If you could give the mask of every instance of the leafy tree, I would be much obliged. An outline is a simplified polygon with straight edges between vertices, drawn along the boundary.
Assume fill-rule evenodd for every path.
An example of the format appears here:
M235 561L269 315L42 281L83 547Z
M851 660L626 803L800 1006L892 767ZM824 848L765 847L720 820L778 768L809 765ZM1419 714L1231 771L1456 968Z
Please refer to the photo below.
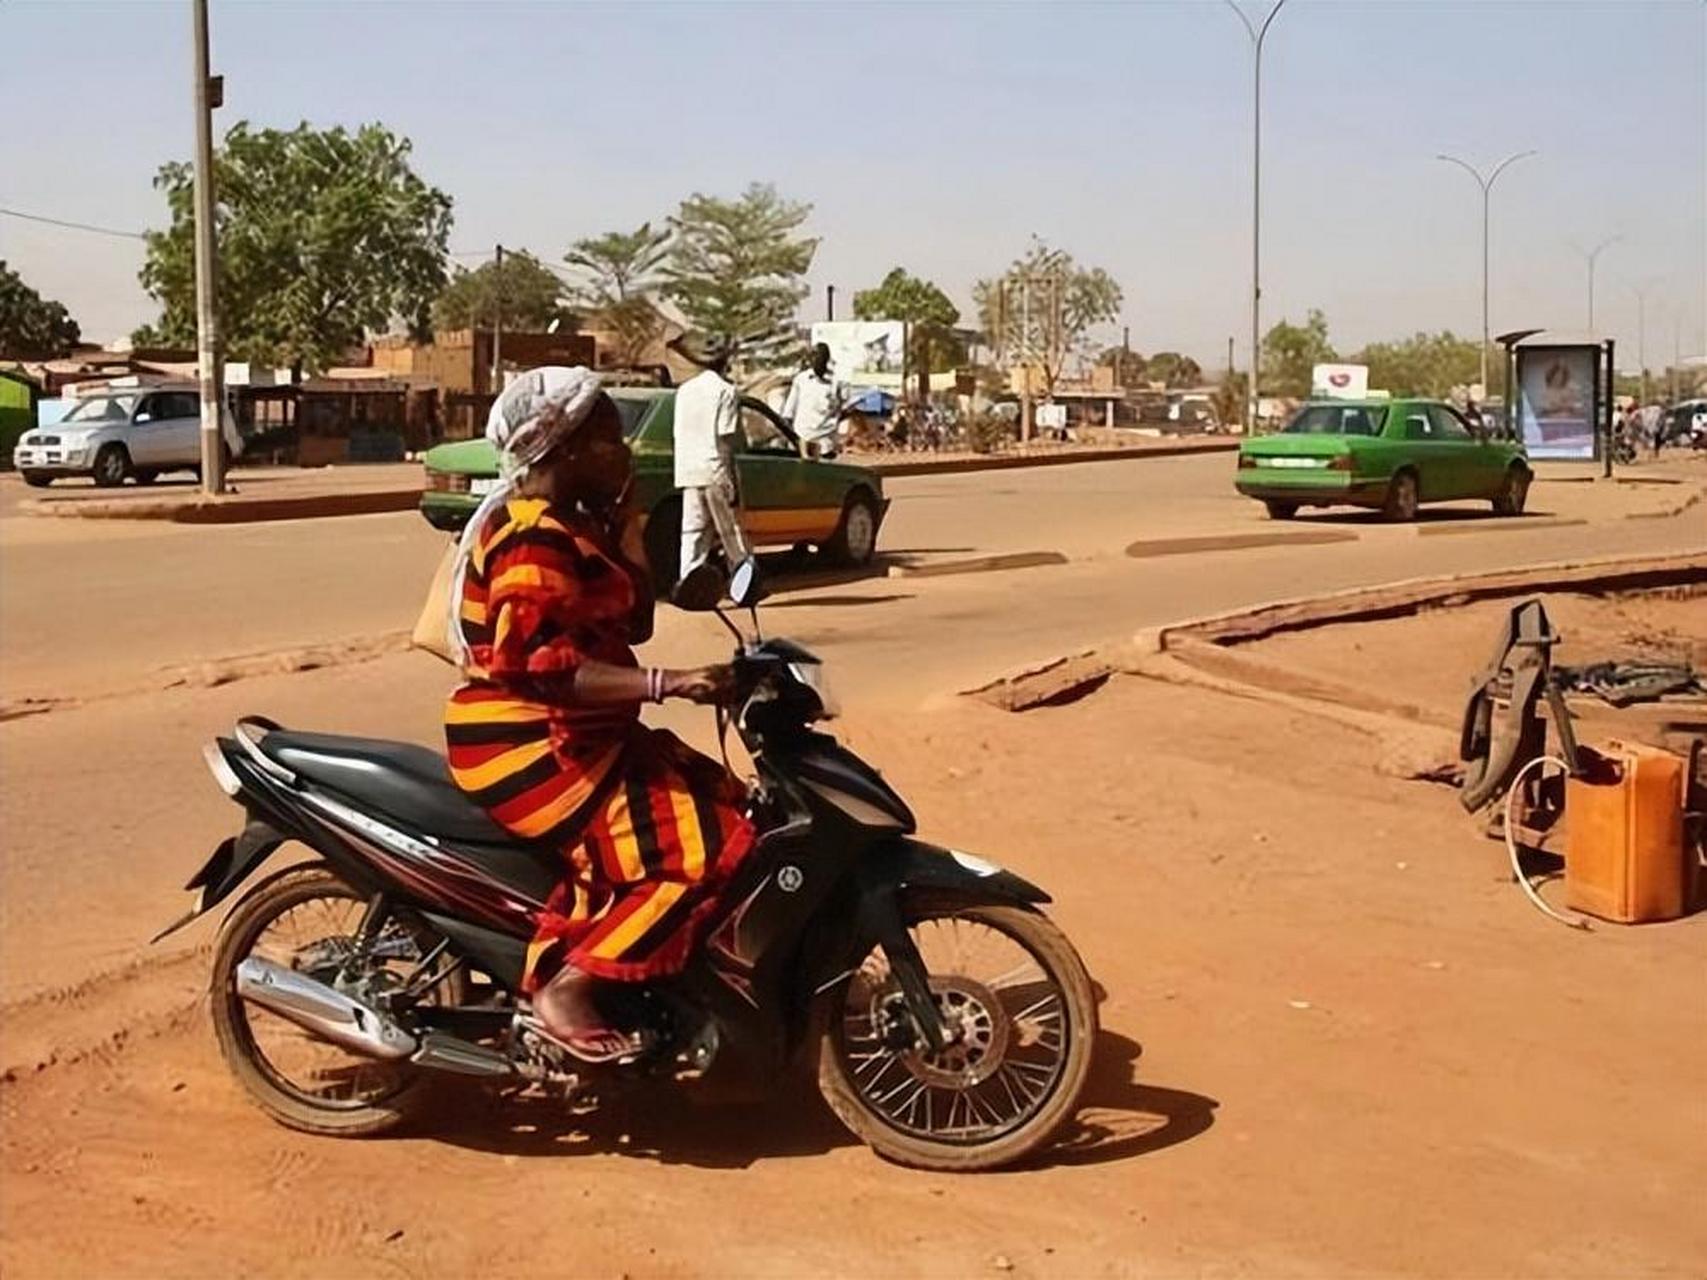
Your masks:
M1260 390L1267 394L1298 397L1307 396L1311 389L1312 370L1315 364L1334 362L1337 358L1328 336L1328 324L1322 311L1311 309L1302 327L1283 320L1273 326L1263 340Z
M964 346L953 330L959 319L959 311L935 283L912 276L900 266L891 270L877 288L856 293L853 303L854 316L862 320L901 320L908 325L908 361L918 376L918 393L921 399L928 399L930 374L952 369L966 358Z
M1419 333L1401 341L1369 344L1355 359L1369 367L1369 386L1401 395L1446 396L1454 387L1474 384L1480 377L1480 349L1477 340L1459 338L1448 330L1437 334ZM1490 360L1490 380L1498 386L1503 380L1500 359Z
M24 282L19 274L9 268L4 260L0 260L0 353L19 357L56 358L67 354L80 340L80 328L61 303L46 299Z
M353 134L340 127L320 131L304 123L292 130L256 129L241 121L229 131L215 161L220 269L220 324L229 356L320 369L368 334L402 320L423 334L442 283L452 200L417 177L409 163L411 144L378 124L366 124ZM138 331L137 338L194 346L195 311L193 172L188 162L170 162L159 170L154 186L165 193L172 219L169 229L149 232L141 283L163 308L159 323Z
M1041 368L1048 392L1052 393L1068 356L1083 351L1091 329L1116 319L1123 299L1121 286L1102 268L1081 268L1067 252L1053 249L1035 236L1030 248L1001 275L976 282L973 292L982 328L1009 357L1037 364Z
M585 280L574 292L575 299L617 335L619 363L638 364L649 346L662 335L663 320L653 302L660 282L657 274L668 255L669 230L653 228L648 221L632 232L612 232L574 242L564 260L587 274Z
M495 259L471 270L457 269L432 306L432 321L435 331L490 328L501 315L504 328L520 331L544 331L554 321L572 325L574 318L563 306L564 289L559 277L526 251L506 252L501 269Z
M804 280L820 241L798 233L811 212L811 205L784 200L771 185L754 183L738 198L726 200L697 193L685 200L669 222L674 236L663 270L663 293L675 303L696 331L733 342L750 357L763 358L795 344L791 318L809 289Z
M1141 354L1119 346L1106 347L1097 357L1098 366L1113 368L1116 385L1127 388L1143 388L1147 382L1147 362Z
M1156 353L1148 362L1148 379L1153 382L1161 382L1169 389L1200 386L1204 375L1201 367L1195 359L1176 352L1169 351Z

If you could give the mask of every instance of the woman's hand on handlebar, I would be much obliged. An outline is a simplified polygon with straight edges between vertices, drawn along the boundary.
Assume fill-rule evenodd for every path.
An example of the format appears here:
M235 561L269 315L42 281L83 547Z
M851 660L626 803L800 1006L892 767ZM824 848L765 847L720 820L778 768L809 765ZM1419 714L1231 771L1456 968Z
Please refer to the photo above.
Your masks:
M735 689L734 669L725 663L701 668L666 672L664 682L664 696L684 699L703 705L723 705L732 701Z

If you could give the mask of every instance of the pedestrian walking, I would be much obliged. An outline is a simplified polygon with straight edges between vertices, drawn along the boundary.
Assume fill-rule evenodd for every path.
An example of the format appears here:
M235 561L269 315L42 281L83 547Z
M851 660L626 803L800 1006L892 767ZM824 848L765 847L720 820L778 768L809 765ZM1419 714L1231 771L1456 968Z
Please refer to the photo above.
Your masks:
M830 350L827 344L819 343L814 346L809 366L797 374L792 381L781 414L791 425L806 457L830 459L839 452L839 433L844 410L845 390L832 376Z
M1652 457L1658 459L1665 438L1664 419L1664 411L1657 402L1652 402L1642 408L1642 429L1644 437L1649 443Z
M739 395L727 376L733 345L718 339L692 360L703 365L702 371L681 385L676 394L673 427L674 479L683 496L678 583L709 560L719 545L730 569L752 555L739 515L740 499L736 459L740 441Z

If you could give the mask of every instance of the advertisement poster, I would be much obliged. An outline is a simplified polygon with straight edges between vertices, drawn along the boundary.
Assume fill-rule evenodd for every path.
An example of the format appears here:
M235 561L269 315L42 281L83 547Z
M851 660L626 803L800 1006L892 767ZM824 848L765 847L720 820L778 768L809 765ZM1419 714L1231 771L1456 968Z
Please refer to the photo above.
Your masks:
M855 386L899 387L903 368L905 327L902 321L825 321L814 323L810 329L813 344L822 343L829 345L834 376L838 381Z
M1588 460L1597 457L1596 384L1598 350L1592 347L1520 348L1517 354L1519 391L1518 418L1523 442L1531 458Z
M1356 364L1323 363L1312 366L1312 398L1362 399L1368 396L1368 366Z

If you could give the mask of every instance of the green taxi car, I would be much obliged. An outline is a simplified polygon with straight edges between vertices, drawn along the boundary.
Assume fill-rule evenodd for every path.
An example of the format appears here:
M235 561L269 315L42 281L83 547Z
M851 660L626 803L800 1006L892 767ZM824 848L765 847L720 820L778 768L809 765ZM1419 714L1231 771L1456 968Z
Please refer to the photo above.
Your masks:
M1522 443L1492 438L1442 401L1406 398L1389 400L1321 401L1306 403L1278 434L1249 438L1241 443L1235 485L1240 494L1262 501L1273 519L1291 519L1301 507L1347 505L1379 510L1388 521L1412 521L1421 503L1487 499L1498 515L1521 515L1533 474Z
M815 545L836 564L865 566L875 555L879 531L888 507L878 472L848 463L803 459L790 430L774 412L757 400L741 399L742 440L737 463L744 526L755 547ZM672 388L620 387L608 391L618 408L634 456L636 496L645 517L644 537L653 578L662 591L676 584L679 557L681 498L674 484L672 435L675 392ZM424 454L425 483L419 509L430 524L445 531L459 531L498 479L495 449L487 440L481 439L441 444Z

